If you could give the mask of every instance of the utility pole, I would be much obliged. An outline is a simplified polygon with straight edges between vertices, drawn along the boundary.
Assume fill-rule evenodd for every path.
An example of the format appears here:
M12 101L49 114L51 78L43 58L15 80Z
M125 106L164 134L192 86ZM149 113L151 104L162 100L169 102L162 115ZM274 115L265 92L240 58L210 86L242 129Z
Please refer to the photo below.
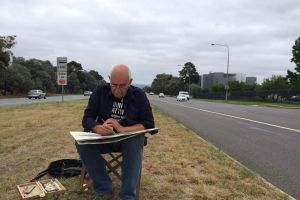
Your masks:
M228 95L229 85L228 86L229 80L229 54L230 50L229 49L229 45L225 44L219 44L214 43L210 44L213 45L222 46L227 48L227 69L226 76L225 91L225 101L229 100L228 99Z

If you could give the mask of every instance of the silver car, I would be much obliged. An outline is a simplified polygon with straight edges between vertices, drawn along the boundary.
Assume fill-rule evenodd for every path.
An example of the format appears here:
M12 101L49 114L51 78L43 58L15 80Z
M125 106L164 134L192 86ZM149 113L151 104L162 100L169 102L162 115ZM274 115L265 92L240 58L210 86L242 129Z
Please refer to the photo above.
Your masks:
M34 98L36 99L40 99L42 98L46 99L46 93L41 90L30 90L28 93L28 97L27 95L28 99Z
M84 95L83 93L84 96L88 96L92 95L92 91L84 91Z
M164 98L165 97L164 93L159 93L159 98Z

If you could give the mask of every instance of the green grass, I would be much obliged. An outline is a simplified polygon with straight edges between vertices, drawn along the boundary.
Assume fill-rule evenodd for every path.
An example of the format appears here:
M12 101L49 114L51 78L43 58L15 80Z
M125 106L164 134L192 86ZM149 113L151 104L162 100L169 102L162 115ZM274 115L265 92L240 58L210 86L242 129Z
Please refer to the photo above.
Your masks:
M212 102L221 103L235 104L240 105L257 106L269 107L286 108L300 108L300 103L294 102L289 103L287 102L269 102L251 101L234 100L230 100L224 101L226 100L221 100L203 99L194 99L196 100Z
M141 200L155 200L160 199L169 200L204 199L211 200L220 199L279 200L288 199L288 195L282 193L265 182L261 177L231 158L222 151L205 141L192 131L184 127L173 119L154 108L155 125L160 129L159 133L153 136L148 135L148 144L144 150L144 154L140 196ZM19 198L16 189L16 185L28 182L32 178L39 172L47 167L51 161L66 158L73 158L78 159L78 155L74 146L74 142L68 131L82 131L81 122L83 112L88 100L70 101L62 103L50 103L20 106L0 107L0 114L0 186L1 199L14 200ZM60 182L67 188L67 192L59 196L59 199L68 200L92 200L95 194L90 190L84 193L78 193L79 176L67 179L61 178ZM120 186L120 182L113 178L115 187L113 200L117 199ZM55 199L50 196L44 199Z

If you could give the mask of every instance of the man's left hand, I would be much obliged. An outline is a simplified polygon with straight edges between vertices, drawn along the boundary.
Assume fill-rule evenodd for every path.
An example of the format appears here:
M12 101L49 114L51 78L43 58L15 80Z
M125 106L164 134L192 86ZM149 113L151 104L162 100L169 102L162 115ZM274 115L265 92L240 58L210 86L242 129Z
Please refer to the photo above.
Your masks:
M125 132L124 127L116 120L112 118L110 118L106 120L105 123L109 124L111 126L118 132Z

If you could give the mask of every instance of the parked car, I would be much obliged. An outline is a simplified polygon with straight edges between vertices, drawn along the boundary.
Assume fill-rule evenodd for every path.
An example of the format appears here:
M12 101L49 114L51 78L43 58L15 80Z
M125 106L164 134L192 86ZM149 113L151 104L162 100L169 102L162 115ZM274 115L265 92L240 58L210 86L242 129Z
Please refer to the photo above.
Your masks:
M179 91L178 97L180 95L186 96L187 100L191 99L190 98L189 93L186 91Z
M90 96L92 93L92 91L84 91L83 95L86 96Z
M159 98L164 98L164 96L165 98L164 93L159 93Z
M176 99L178 101L187 101L188 100L186 96L181 94L179 94Z
M300 101L300 95L296 95L298 96L292 96L290 97L290 101Z
M42 98L46 99L46 93L41 90L30 90L28 93L28 97L27 95L28 99L34 98L36 99L40 99Z
M150 92L149 95L154 95L154 93L152 92Z

